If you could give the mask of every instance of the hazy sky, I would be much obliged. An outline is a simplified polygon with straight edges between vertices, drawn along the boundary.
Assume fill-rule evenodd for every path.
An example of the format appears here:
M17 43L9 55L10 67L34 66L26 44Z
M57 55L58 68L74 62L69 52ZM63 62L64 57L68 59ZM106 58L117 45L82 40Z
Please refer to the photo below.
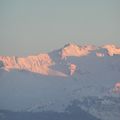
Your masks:
M92 43L90 44L100 45L108 43L114 43L120 45L120 0L0 0L0 55L24 55L33 54L50 51L54 49L62 47L65 44L71 42L81 44L87 44Z

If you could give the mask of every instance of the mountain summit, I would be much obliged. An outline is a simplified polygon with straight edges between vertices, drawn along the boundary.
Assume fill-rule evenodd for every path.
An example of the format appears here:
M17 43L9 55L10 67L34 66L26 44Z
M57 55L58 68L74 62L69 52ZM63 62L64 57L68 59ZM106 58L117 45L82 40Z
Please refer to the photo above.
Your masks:
M87 55L90 51L94 50L93 46L91 45L85 46L81 46L74 44L70 43L66 45L65 45L61 52L62 59L63 59L70 56L77 56L78 57Z
M55 57L51 57L51 55L49 53L36 55L32 56L25 57L21 57L11 56L13 57L5 56L0 56L0 67L8 71L12 69L25 70L33 72L38 73L45 75L62 76L67 76L70 72L72 67L73 70L73 64L75 69L76 67L77 69L77 65L73 63L63 61L70 57L73 57L80 58L84 56L89 56L87 55L93 52L96 54L96 57L105 57L106 55L106 53L104 52L99 52L102 51L106 51L109 56L118 55L120 55L120 48L119 48L114 45L107 45L100 47L96 47L92 45L87 45L81 46L73 43L69 43L59 50L57 50L54 52L52 53L54 54L53 56ZM51 69L61 63L65 64L67 64L63 66L65 67L60 69L66 69L66 71L70 71L69 72L65 72L65 70L54 69ZM54 61L54 58L55 58L58 57L60 58L58 62ZM59 52L58 55L60 56L56 56L55 52L56 53ZM73 75L73 73L70 74Z
M91 45L86 45L82 46L74 44L68 44L61 48L62 49L55 50L49 53L34 55L25 57L7 56L0 56L0 115L0 119L5 120L10 117L9 111L5 114L3 110L22 111L25 116L21 118L26 120L26 116L24 113L33 115L33 113L41 115L42 114L47 119L38 118L44 120L53 119L53 111L55 111L55 116L56 114L60 117L55 117L55 119L59 118L65 120L67 119L62 115L67 115L74 114L75 118L78 117L76 120L84 119L86 115L82 113L88 113L93 116L102 120L120 120L120 48L114 45L106 45L98 47ZM15 116L15 120L18 114L15 111L15 115L11 114L11 115ZM51 118L47 117L52 114ZM75 120L70 117L68 119ZM35 116L35 119L39 116ZM61 116L58 115L61 114Z

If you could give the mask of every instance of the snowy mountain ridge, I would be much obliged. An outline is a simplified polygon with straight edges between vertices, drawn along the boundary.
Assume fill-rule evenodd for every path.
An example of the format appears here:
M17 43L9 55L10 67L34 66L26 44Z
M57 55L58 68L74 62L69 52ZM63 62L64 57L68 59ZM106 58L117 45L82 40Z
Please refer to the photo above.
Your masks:
M62 75L63 76L68 76L64 73L59 72L61 71L55 71L50 68L52 65L56 64L54 60L53 61L49 54L49 53L47 54L42 54L31 56L25 57L21 57L11 56L13 57L5 56L0 56L0 60L1 64L0 66L4 68L4 69L9 71L11 69L27 70L32 72L39 73L45 75L53 75L58 76ZM87 56L89 54L95 51L96 56L99 57L104 57L106 54L110 56L116 55L120 55L120 48L118 48L114 45L107 45L100 47L96 47L92 45L78 46L80 45L73 44L71 43L66 45L61 49L59 51L59 56L61 60L62 62L62 60L72 56L77 57ZM100 50L100 51L102 50L105 49L106 53L104 52L96 52Z
M74 44L66 44L63 48L44 54L35 55L26 57L18 57L0 56L0 109L3 110L17 111L24 115L24 112L29 112L34 113L41 112L40 115L49 113L51 111L56 114L60 113L61 114L68 114L72 110L71 114L76 114L77 112L79 116L84 113L89 113L88 116L91 115L102 120L119 120L120 116L120 55L120 48L114 45L107 45L98 47L91 45L87 45L81 46ZM0 110L0 119L2 119L7 112L3 113ZM48 120L47 118L43 120ZM8 114L9 117L9 111Z

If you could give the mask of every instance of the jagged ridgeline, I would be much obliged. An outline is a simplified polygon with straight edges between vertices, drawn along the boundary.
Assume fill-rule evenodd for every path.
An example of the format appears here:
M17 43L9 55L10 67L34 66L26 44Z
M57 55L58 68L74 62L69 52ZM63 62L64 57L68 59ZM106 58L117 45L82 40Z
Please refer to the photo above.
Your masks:
M26 57L6 56L0 56L0 120L16 120L20 119L31 120L94 120L120 120L120 48L114 45L106 45L98 47L93 45L84 45L82 46L75 44L70 43L59 49L47 53L35 55L31 55Z

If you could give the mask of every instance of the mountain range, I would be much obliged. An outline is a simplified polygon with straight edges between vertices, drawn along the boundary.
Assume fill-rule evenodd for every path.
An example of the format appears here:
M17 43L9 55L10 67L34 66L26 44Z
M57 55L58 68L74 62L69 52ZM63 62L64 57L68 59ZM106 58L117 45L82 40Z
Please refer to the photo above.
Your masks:
M117 45L110 44L98 47L93 45L83 45L83 46L72 43L70 43L59 49L55 50L48 53L41 54L24 57L12 56L0 56L0 120L7 120L21 119L37 120L39 119L44 120L68 120L66 119L73 120L120 120L120 47L115 46ZM29 116L34 115L33 119ZM39 116L36 119L35 116ZM22 114L23 118L20 117ZM48 118L44 116L49 116Z

